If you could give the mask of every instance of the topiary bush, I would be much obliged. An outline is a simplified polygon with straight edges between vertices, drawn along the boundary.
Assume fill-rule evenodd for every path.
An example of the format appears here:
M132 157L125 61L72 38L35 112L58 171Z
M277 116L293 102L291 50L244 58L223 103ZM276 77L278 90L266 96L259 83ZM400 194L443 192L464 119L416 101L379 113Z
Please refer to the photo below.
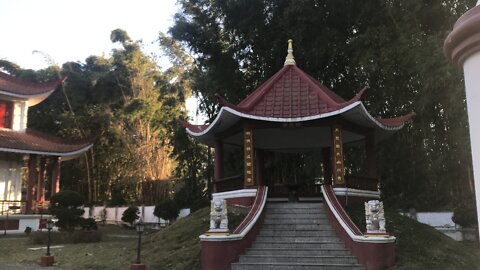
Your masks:
M154 215L165 220L172 221L174 221L178 216L180 208L176 202L177 201L175 201L171 199L167 199L157 204L154 210Z
M82 216L84 212L84 210L80 208L84 203L84 198L81 194L74 191L69 190L65 190L57 193L52 196L50 200L49 213L57 218L59 220L54 224L58 227L64 230L73 231L75 227L81 225L83 220Z
M140 212L138 207L136 206L130 206L123 212L121 220L130 224L130 225L132 228L134 223L139 217Z
M468 198L458 203L454 210L452 221L459 225L463 227L467 227L478 226L477 213L476 209L475 200L474 198Z

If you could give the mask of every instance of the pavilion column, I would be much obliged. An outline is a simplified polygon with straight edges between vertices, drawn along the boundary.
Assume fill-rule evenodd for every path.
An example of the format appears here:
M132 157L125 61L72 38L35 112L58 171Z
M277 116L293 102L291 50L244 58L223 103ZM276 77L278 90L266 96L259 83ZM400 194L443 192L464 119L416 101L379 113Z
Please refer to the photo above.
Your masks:
M322 156L323 172L324 184L327 185L332 185L332 166L331 157L332 159L331 148L329 147L324 147L326 148L322 148Z
M254 185L255 184L254 173L254 159L253 136L253 130L250 128L245 128L244 133L244 187L250 187Z
M28 164L28 179L27 186L26 201L27 199L26 206L26 213L31 215L32 211L34 198L34 191L35 181L37 181L37 156L32 154L29 155Z
M331 160L333 161L332 167L333 173L333 183L334 187L345 187L344 166L343 143L342 133L342 129L340 125L333 125L332 128L332 150L331 152L332 156Z
M46 158L44 157L40 157L39 160L40 161L39 168L38 178L37 185L37 194L36 198L37 202L39 201L43 201L44 199L44 184L45 180L46 162Z
M366 137L365 147L366 149L366 164L367 176L371 178L377 178L377 172L376 155L376 151L375 138L373 134L371 134Z
M53 161L52 177L51 190L50 197L60 191L60 173L61 157L55 157L54 156Z
M470 137L473 172L475 183L475 190L477 214L477 221L480 222L480 105L480 90L480 27L478 27L480 20L480 1L477 1L476 6L469 10L458 19L453 28L451 33L447 37L444 44L444 54L457 65L463 67L466 96Z
M218 192L217 187L217 182L221 179L223 178L223 144L220 140L216 140L215 142L214 149L214 174L213 193Z
M260 149L255 149L255 157L254 162L255 160L255 165L256 171L255 169L256 174L255 177L257 185L258 186L263 186L265 185L264 180L264 166L265 162L264 157L264 150Z

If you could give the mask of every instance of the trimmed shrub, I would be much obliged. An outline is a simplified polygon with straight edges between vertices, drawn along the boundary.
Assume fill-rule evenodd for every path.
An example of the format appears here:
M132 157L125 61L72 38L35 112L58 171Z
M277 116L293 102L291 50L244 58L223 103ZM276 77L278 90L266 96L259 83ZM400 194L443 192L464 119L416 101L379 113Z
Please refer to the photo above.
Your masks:
M132 228L134 223L139 217L140 212L138 207L136 206L130 206L123 212L121 220L130 224L130 225Z
M84 230L90 231L95 230L95 232L98 228L96 221L92 218L88 218L86 219L82 219L81 226L83 231Z
M174 221L178 216L178 215L180 208L176 202L177 201L175 201L171 199L167 199L157 204L154 210L154 215L165 220L172 221Z
M475 200L474 198L469 198L457 204L457 205L454 210L452 221L459 225L463 227L467 227L478 226L477 213L476 209Z
M85 210L79 208L84 204L84 197L80 194L74 191L69 190L65 190L57 193L52 196L50 202L49 213L55 216L58 220L55 225L60 228L64 230L73 231L75 227L81 225L83 220L82 216Z

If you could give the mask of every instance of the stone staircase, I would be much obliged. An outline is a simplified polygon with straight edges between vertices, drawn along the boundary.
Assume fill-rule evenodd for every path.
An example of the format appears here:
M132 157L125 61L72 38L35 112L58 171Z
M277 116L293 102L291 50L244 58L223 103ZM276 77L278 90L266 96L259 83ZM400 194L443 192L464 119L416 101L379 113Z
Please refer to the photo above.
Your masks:
M329 224L321 203L267 203L265 221L251 248L247 249L245 254L240 256L239 262L232 264L231 270L268 270L272 269L279 270L313 270L324 269L335 270L346 269L350 270L365 269L362 265L358 264L356 257L352 256L334 230Z

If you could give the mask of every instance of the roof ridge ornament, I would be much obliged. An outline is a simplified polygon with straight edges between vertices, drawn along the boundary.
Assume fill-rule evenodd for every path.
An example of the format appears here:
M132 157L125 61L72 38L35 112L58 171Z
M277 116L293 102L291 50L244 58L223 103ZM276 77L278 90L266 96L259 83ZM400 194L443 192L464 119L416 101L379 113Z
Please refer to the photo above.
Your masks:
M296 65L296 63L293 54L293 41L294 40L290 39L288 41L288 49L287 51L288 53L285 60L284 65Z

